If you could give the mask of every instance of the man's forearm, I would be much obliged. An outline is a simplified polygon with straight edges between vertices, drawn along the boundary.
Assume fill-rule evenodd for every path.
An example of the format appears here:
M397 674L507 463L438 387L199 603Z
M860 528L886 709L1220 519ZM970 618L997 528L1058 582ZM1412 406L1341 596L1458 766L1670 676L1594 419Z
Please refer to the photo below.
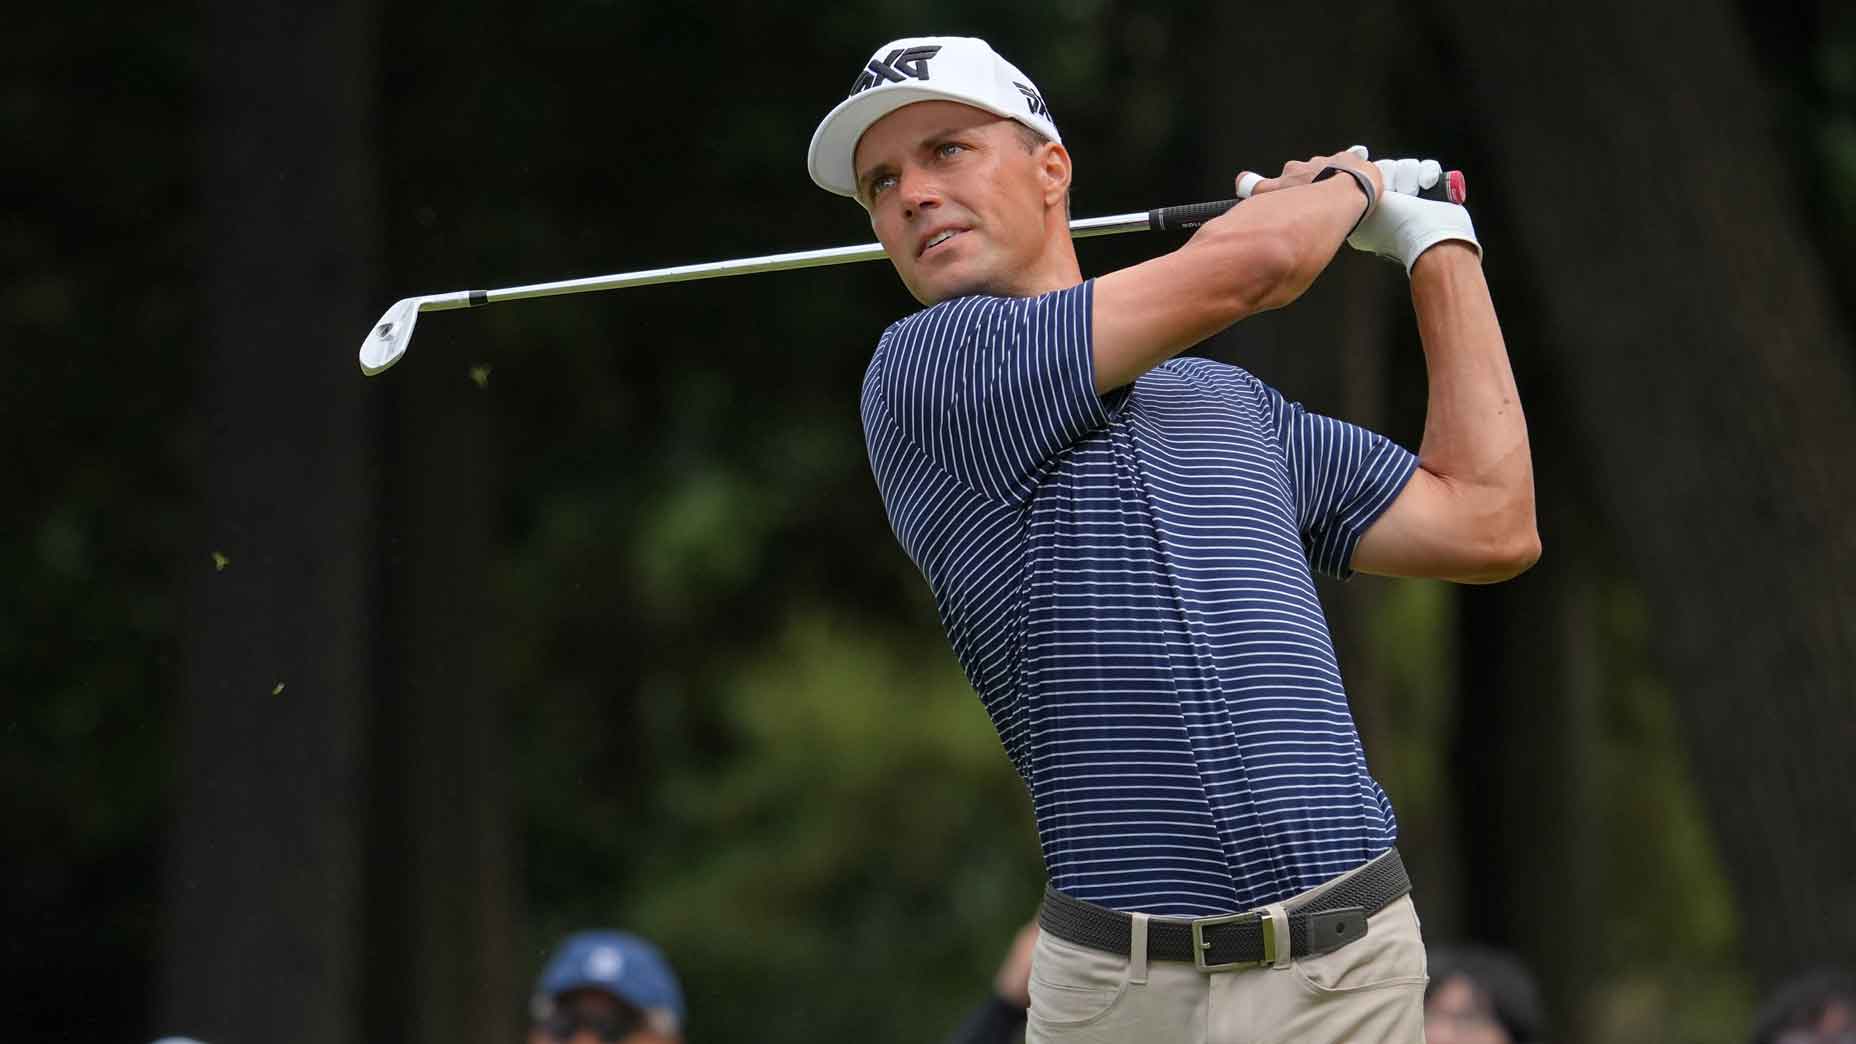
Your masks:
M1283 246L1282 265L1274 274L1273 284L1265 289L1253 310L1260 311L1283 307L1299 298L1335 257L1348 234L1359 221L1369 201L1352 177L1336 176L1317 183L1257 195L1219 219L1229 223L1229 236L1271 236Z
M1351 178L1335 177L1320 183L1257 195L1207 224L1181 249L1096 279L1093 331L1097 392L1104 392L1131 382L1147 370L1251 314L1285 305L1300 296L1332 258L1365 207L1365 198Z
M1446 242L1424 251L1411 271L1411 293L1426 357L1429 386L1427 417L1419 454L1421 467L1454 485L1463 494L1487 498L1490 517L1502 518L1534 540L1534 502L1531 457L1522 407L1498 321L1476 251L1465 243Z
M1483 584L1507 579L1529 568L1541 554L1535 519L1532 468L1524 416L1497 319L1474 247L1451 239L1422 251L1411 269L1411 293L1424 347L1429 379L1429 402L1418 467L1396 499L1362 536L1351 558L1354 569L1379 575L1429 577Z

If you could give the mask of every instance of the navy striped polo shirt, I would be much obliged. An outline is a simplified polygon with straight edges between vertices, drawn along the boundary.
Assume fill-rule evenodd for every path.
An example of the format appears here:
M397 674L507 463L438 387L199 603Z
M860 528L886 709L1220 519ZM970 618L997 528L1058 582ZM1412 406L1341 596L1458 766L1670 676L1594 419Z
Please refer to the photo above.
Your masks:
M894 533L930 584L947 637L1031 794L1047 872L1060 892L1117 909L1193 917L1255 908L1307 889L1388 849L1397 836L1393 808L1367 768L1310 570L1344 576L1359 537L1405 486L1416 458L1381 435L1304 410L1241 369L1200 358L1174 358L1105 397L1094 393L1090 282L1030 299L970 296L942 303L893 324L882 336L864 379L861 408L870 460Z

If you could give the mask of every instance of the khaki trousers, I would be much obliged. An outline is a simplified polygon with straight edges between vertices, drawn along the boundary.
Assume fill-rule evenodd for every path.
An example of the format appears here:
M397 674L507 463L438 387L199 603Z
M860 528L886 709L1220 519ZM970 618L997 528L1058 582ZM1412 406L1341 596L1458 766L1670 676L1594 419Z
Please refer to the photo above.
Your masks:
M1104 1042L1171 1044L1325 1044L1329 1042L1423 1043L1423 991L1428 978L1419 921L1409 895L1369 917L1367 935L1331 953L1269 966L1205 974L1189 963L1145 961L1144 956L1104 953L1040 932L1030 974L1027 1044L1078 1044ZM1291 911L1346 875L1283 903ZM1145 935L1137 923L1135 937Z

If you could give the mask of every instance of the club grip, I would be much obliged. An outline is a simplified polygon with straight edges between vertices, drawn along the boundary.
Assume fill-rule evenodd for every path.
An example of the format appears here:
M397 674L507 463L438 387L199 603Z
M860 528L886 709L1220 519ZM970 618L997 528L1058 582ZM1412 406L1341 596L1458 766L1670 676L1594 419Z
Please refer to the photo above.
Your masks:
M1236 199L1223 200L1158 208L1149 212L1149 228L1153 231L1190 231L1223 214L1242 200ZM1417 196L1425 199L1463 204L1467 199L1466 180L1460 170L1447 170L1435 185L1421 190Z
M1149 211L1149 226L1152 231L1194 230L1209 221L1227 212L1240 201L1235 199L1163 207Z

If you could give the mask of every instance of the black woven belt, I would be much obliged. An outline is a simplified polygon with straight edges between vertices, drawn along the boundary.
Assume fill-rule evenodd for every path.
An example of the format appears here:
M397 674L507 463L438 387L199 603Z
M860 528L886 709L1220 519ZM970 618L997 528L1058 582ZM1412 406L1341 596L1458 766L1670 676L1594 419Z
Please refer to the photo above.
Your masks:
M1412 886L1395 847L1293 908L1287 908L1291 959L1328 953L1366 935L1367 918L1408 893ZM1277 963L1273 936L1264 910L1192 920L1152 918L1148 924L1148 960L1192 962L1206 972ZM1058 938L1101 951L1126 955L1131 952L1132 916L1078 900L1048 888L1038 917L1041 928Z

